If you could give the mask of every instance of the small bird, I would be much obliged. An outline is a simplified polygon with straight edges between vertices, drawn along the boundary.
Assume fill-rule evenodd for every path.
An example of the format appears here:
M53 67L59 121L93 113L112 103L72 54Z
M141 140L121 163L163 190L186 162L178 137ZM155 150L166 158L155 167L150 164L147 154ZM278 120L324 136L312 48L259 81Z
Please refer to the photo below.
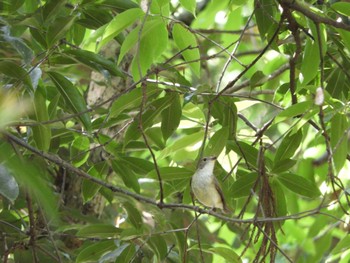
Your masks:
M191 182L191 190L196 199L205 206L212 208L214 211L216 207L220 209L225 213L229 213L231 211L227 208L224 196L218 181L213 173L216 159L216 156L204 157L200 162L198 168L195 173L192 177Z

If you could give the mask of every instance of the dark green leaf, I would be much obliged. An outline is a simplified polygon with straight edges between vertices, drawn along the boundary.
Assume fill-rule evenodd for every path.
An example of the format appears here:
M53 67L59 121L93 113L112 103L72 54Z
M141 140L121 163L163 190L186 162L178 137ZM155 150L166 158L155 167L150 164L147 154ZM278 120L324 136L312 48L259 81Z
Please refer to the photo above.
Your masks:
M80 228L76 235L80 237L97 238L114 238L121 233L120 229L112 225L108 224L91 224L93 225L82 226L84 227Z
M342 169L346 161L347 156L348 152L348 137L347 133L348 133L349 126L347 118L344 114L336 113L332 119L331 122L330 139L332 148L334 165L337 173Z
M65 35L71 27L73 24L75 19L74 15L69 17L60 17L55 20L53 24L49 26L48 31L46 36L47 42L48 47L51 47L57 43L57 41L61 40Z
M317 74L319 67L320 59L320 55L318 47L318 45L315 41L308 39L307 38L303 59L303 61L301 65L301 72L299 78L301 84L304 85L308 84L312 79L314 79Z
M255 1L256 10L255 11L255 15L256 21L260 34L260 35L264 40L269 32L272 27L272 26L276 24L276 22L274 19L275 15L277 11L276 4L273 0L262 0L258 1Z
M120 157L120 161L130 169L134 171L136 173L142 175L144 175L151 171L153 168L154 170L154 164L151 162L150 161L139 158L127 156L118 156L118 160Z
M97 194L101 187L101 185L99 185L90 181L85 179L82 183L82 195L85 203L89 201ZM89 169L88 173L92 176L99 179L103 179L103 174L107 173L109 167L107 163L105 162L97 164Z
M81 250L76 259L76 263L91 262L99 262L99 260L104 254L108 252L116 249L116 244L115 246L114 240L108 240L106 241L100 241L96 243L86 247L82 250Z
M140 187L137 176L136 175L130 168L125 165L123 161L113 160L112 163L112 167L115 172L121 177L125 185L133 190L138 193L140 192Z
M240 177L234 182L230 189L230 195L234 198L238 198L250 195L252 193L251 191L256 183L256 182L258 178L258 174L256 172L252 172L254 173L247 174Z
M136 88L130 92L125 94L121 96L112 104L110 112L110 117L114 117L119 115L122 112L127 109L134 109L132 108L140 107L142 100L143 97L143 93L142 88ZM160 92L160 90L154 86L148 85L146 88L145 95L147 99L149 99L154 95Z
M242 260L238 254L236 253L231 249L224 247L212 247L207 250L207 251L215 255L219 255L225 259L225 262L237 263L241 263L242 261Z
M272 171L272 173L279 173L284 172L291 168L295 165L297 161L292 159L283 159L278 161L273 164L274 165Z
M128 214L127 221L129 221L136 229L140 229L142 227L143 223L141 215L139 211L131 204L127 202L128 203L124 203L124 205L123 205L126 210Z
M33 89L32 83L28 73L27 71L13 62L9 61L0 61L0 73L5 75L11 78L16 79L19 81L20 81L27 85L29 88Z
M295 153L298 148L300 147L301 141L303 137L301 128L297 132L293 133L293 131L289 132L283 139L281 143L276 152L274 162L275 164L280 161L291 158Z
M277 180L270 180L270 185L272 189L274 196L276 216L279 217L281 217L287 215L288 211L287 209L287 205L284 192L280 184Z
M317 186L306 179L305 178L295 174L289 173L285 173L277 176L276 179L283 185L290 190L298 194L311 198L315 198L317 197L321 194Z
M181 104L180 97L177 93L175 93L175 97L170 106L167 108L162 112L162 116L161 129L164 140L165 141L173 134L178 127L179 125L182 114Z
M87 111L85 100L73 84L61 74L56 72L51 71L47 73L69 107L74 113L79 114L78 118L80 119L84 126L87 131L91 131L91 121L89 115L86 111Z
M308 111L312 107L313 103L312 101L304 101L296 104L292 105L281 112L276 116L275 121L275 122L279 122L284 120L290 118L300 115L301 115Z
M162 180L166 181L169 180L189 179L193 174L194 172L185 168L177 167L160 167L159 170ZM148 177L155 179L158 179L155 169L148 174Z
M349 17L350 15L350 3L346 2L334 2L331 6L333 9L342 14Z
M71 57L73 57L78 61L92 68L101 72L103 72L103 70L108 70L112 75L122 77L123 75L116 66L116 63L113 62L99 55L89 51L83 50L69 50L64 53L68 54Z
M167 245L163 237L158 235L154 235L149 238L149 242L148 243L150 246L155 255L157 255L158 260L156 261L161 262L166 257L167 253Z

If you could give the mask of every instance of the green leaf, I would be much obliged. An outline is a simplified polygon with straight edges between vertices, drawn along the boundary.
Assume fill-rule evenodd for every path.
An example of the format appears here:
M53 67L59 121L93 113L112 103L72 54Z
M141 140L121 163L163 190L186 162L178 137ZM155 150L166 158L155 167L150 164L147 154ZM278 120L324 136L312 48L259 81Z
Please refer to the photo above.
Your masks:
M229 134L229 131L227 127L223 127L214 134L210 139L207 146L206 147L204 152L204 156L219 156L220 154L223 150L227 143L228 138Z
M256 148L244 142L240 141L235 142L231 141L229 141L227 145L228 148L231 149L244 159L247 162L254 167L258 166L257 165L258 156L259 152Z
M163 110L171 105L172 102L175 98L176 94L174 93L170 93L170 94L154 101L150 105L146 111L142 116L142 126L143 130L145 130L152 125L155 118L160 115ZM138 139L141 134L139 128L139 120L137 119L131 124L126 132L124 141L125 145L132 140Z
M350 32L342 29L337 29L338 32L346 48L350 51Z
M167 244L162 236L156 235L154 235L150 237L148 243L150 246L150 247L154 253L157 257L158 258L157 262L162 262L163 260L167 255Z
M284 110L279 113L275 118L275 122L277 123L282 121L286 119L301 115L308 111L313 106L313 102L311 101L304 101L290 106Z
M311 198L315 198L319 196L321 194L317 186L306 179L305 178L295 174L289 173L284 173L277 176L276 177L277 180L283 185L290 190L298 194Z
M273 0L262 0L258 1L256 0L255 3L256 8L255 11L255 15L256 21L259 31L261 38L265 40L266 36L274 25L276 25L276 22L274 18L277 11L276 4Z
M118 156L118 163L119 161L121 162L130 169L134 171L136 173L142 175L144 175L151 171L154 167L154 164L151 162L147 160L135 157L127 156Z
M91 122L89 114L84 111L87 111L87 107L84 99L82 96L73 84L61 74L56 72L49 71L47 73L69 107L74 113L79 114L78 118L80 119L84 126L87 131L91 131Z
M278 180L270 180L270 185L272 189L274 196L276 216L279 217L285 216L288 213L286 200L285 195L281 186Z
M145 76L153 63L161 56L166 49L168 44L168 33L166 25L161 17L154 17L151 19L149 18L142 29L141 39L140 40L139 49L137 49L137 53L133 60L132 65L132 73L135 80L139 80L141 76ZM138 34L136 40L140 39L139 38L139 32L140 28L136 28ZM127 40L126 39L122 46L123 47ZM132 38L135 39L135 37Z
M200 55L196 38L192 32L185 28L180 24L176 23L173 27L173 28L172 32L175 43L180 50L181 54L184 58L186 62L191 63L189 64L195 74L195 75L200 76Z
M315 78L318 72L320 60L320 55L318 47L318 44L314 41L307 39L306 42L304 54L302 63L301 64L301 71L299 77L300 84L304 85L308 84L311 80Z
M339 253L345 252L345 251L350 249L350 236L348 235L346 235L338 242L331 252L332 255L335 255Z
M97 194L101 187L101 185L99 185L89 180L84 179L82 183L82 194L84 202L85 203L89 201ZM109 166L106 161L93 166L88 170L88 174L94 177L99 179L103 179L103 175L108 173Z
M335 167L336 172L338 173L343 167L345 163L347 158L348 148L348 135L347 135L349 127L349 124L345 115L340 113L336 113L332 119L331 121L330 140L332 148L333 154L333 159Z
M283 139L280 145L277 150L276 155L275 153L274 163L276 163L283 160L291 158L295 153L296 151L300 146L303 137L302 130L300 129L295 133L292 132L294 131L289 132Z
M99 259L105 254L110 251L112 251L116 249L115 241L113 240L109 240L105 241L100 241L94 244L88 246L81 250L76 259L76 263L91 262L99 262Z
M121 253L117 257L115 262L132 262L133 257L134 258L136 251L136 249L134 245L130 244L124 244L123 246L123 249ZM124 246L124 245L128 245L126 246ZM121 249L122 247L122 246L120 247Z
M181 5L187 10L195 16L196 16L196 0L180 0Z
M242 260L238 254L234 252L231 248L221 247L212 247L207 250L208 252L213 254L214 255L219 255L225 259L225 262L236 263L241 263L242 261Z
M79 135L72 143L70 149L70 158L74 166L79 167L84 164L87 160L90 154L90 142L88 138L84 136Z
M134 8L137 8L138 6L137 4L129 0L103 0L100 5L103 6L110 8L113 8L117 10L118 11L122 11Z
M166 142L167 140L175 131L178 128L182 114L181 104L180 97L176 92L175 95L174 99L168 108L165 109L162 113L161 129L164 140Z
M111 107L110 113L110 117L112 118L117 116L125 110L128 109L132 109L138 107L140 107L142 101L143 95L143 93L142 88L135 88L134 90L121 96L116 100L113 103ZM150 99L153 95L157 94L161 91L160 90L154 86L148 85L146 88L145 95L147 99Z
M135 206L127 202L123 204L123 206L126 210L128 214L127 221L129 221L136 229L140 229L142 227L143 223L142 218L140 213L135 207Z
M66 34L73 24L75 19L75 16L70 16L68 17L58 17L54 22L54 23L49 26L48 31L46 37L46 39L48 47L51 47L57 43L60 39L64 38Z
M108 224L91 224L93 225L82 226L84 227L80 228L76 235L80 237L95 238L114 238L118 236L121 232L122 230L112 225Z
M6 198L12 202L13 202L17 199L19 192L19 188L17 183L15 179L11 174L9 170L3 165L0 164L0 195L1 195Z
M330 6L332 7L332 8L338 12L346 16L350 16L350 3L346 2L336 2Z
M273 166L272 173L279 173L284 172L291 168L295 165L297 161L292 159L285 159L274 162Z
M251 188L252 190L258 179L258 175L256 172L252 172L252 173L247 174L240 177L233 183L230 189L230 196L232 196L234 198L238 198L250 195L251 193Z
M16 79L19 81L23 82L25 84L31 89L33 89L32 83L28 73L27 71L13 62L11 61L0 61L0 73L5 75L11 78Z
M161 159L175 153L180 150L181 150L186 147L189 147L194 145L200 141L203 140L204 132L205 131L202 131L188 135L185 135L177 140L172 144L171 145L166 147L165 149L161 151L159 158L160 159Z
M171 180L188 179L192 176L194 172L185 168L177 167L160 167L159 170L162 180L167 181ZM156 171L157 170L152 170L148 175L147 177L155 179L159 179L158 178Z
M102 39L100 43L99 44L99 48L100 48L106 44L120 33L129 26L133 24L137 19L141 18L144 14L144 12L139 8L132 8L115 16L105 27L103 31Z
M334 98L339 99L341 99L344 92L346 95L348 83L346 80L346 76L343 71L339 68L334 68L330 74L328 82L326 88L327 92ZM350 44L349 46L349 51L350 49Z
M122 77L125 75L116 67L116 63L113 62L105 58L98 54L88 51L75 49L77 50L69 50L65 51L65 54L68 54L70 58L71 57L80 62L98 71L103 72L103 70L108 70L112 75Z
M113 160L112 163L112 167L115 172L121 177L125 185L129 188L133 189L136 193L140 193L140 186L138 180L138 179L135 173L121 161L115 160Z
M217 100L212 104L212 110L211 112L213 117L218 120L218 121L223 127L227 127L228 129L228 139L233 140L231 139L235 139L236 135L237 119L237 107L236 107L234 99L228 97L224 97Z
M51 129L49 125L44 125L40 124L40 122L44 122L49 120L50 118L49 119L48 109L46 105L46 96L42 93L46 92L39 86L36 90L34 96L33 104L34 114L34 119L39 123L37 126L33 126L32 128L33 134L33 138L35 142L37 148L43 151L48 151L50 147L51 139Z

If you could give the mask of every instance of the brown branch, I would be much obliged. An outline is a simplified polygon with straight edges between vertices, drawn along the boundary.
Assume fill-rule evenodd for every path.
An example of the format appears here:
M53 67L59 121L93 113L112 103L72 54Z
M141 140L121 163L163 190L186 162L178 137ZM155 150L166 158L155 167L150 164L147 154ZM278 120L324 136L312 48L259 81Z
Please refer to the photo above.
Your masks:
M279 2L281 3L281 5L293 10L297 11L301 13L316 23L322 23L333 27L350 31L350 25L343 23L338 22L332 19L319 15L311 10L316 8L311 6L304 3L302 3L296 0L283 0Z

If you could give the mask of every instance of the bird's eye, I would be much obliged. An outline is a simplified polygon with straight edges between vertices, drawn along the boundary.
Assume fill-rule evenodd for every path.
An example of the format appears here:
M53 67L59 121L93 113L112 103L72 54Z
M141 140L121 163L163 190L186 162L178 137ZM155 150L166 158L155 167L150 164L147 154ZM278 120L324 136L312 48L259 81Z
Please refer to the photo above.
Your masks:
M207 161L207 158L203 158L203 161Z

